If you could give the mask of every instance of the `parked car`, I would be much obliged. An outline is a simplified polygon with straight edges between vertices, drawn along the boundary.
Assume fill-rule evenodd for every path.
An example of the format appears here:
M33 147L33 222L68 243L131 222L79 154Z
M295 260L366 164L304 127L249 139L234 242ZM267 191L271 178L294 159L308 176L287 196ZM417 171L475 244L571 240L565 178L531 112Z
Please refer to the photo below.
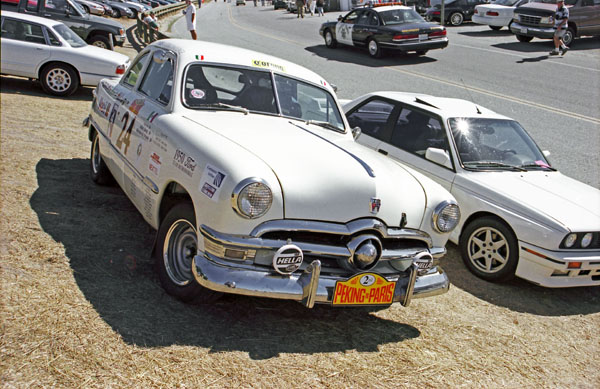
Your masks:
M489 26L493 30L499 30L503 27L508 27L509 31L514 15L514 10L515 8L531 1L532 0L496 0L494 3L477 5L472 16L472 22L479 24L484 24Z
M515 9L514 14L514 20L510 28L520 42L530 42L534 37L544 39L552 39L555 31L554 20L554 16L556 12L556 0L533 0L531 3L525 4ZM600 2L597 0L565 0L565 6L569 8L569 13L568 28L562 39L564 43L568 46L572 43L574 38L584 36L600 36Z
M436 24L427 22L411 7L393 5L377 7L355 8L344 16L340 16L337 22L326 22L321 25L319 32L324 38L326 46L332 48L336 47L338 43L351 46L366 47L370 56L377 58L381 57L384 50L393 50L399 52L414 52L419 55L425 55L428 50L445 48L448 44L445 28Z
M600 191L563 175L554 168L547 158L548 152L542 152L518 122L469 101L411 93L391 92L375 92L360 97L343 106L350 126L359 126L362 130L359 142L410 166L438 182L454 195L461 209L461 221L450 237L451 241L458 244L465 264L475 275L490 281L503 281L515 275L545 287L568 287L600 285Z
M118 79L125 71L129 63L129 58L125 55L89 45L63 23L49 19L7 11L3 11L1 15L1 73L4 74L39 79L44 90L48 93L60 96L67 96L74 92L79 85L85 85L96 86L101 79L105 78Z
M104 9L101 5L93 1L85 0L74 0L79 4L80 4L85 11L89 14L100 15L100 16L104 15L105 10Z
M158 230L154 253L159 279L166 292L183 301L212 301L220 292L300 301L310 308L315 303L338 305L388 305L395 301L407 305L412 297L424 297L446 292L449 279L434 260L444 254L447 237L460 218L459 210L450 194L428 178L356 143L329 83L312 71L287 61L253 51L206 42L168 39L157 41L142 50L122 79L101 81L88 119L91 148L91 177L98 184L115 178L148 223Z
M243 5L245 6L246 5L245 0L236 0L236 6Z
M487 3L485 0L451 0L445 3L444 8L444 24L449 24L453 26L459 26L465 21L470 21L476 5ZM441 4L435 4L426 11L426 20L431 21L441 21Z
M274 9L276 10L282 8L284 9L287 8L287 1L283 0L274 0L273 3Z
M126 5L124 3L112 0L95 0L103 4L109 5L113 10L112 16L116 18L120 18L124 16L130 18L135 18L133 11Z

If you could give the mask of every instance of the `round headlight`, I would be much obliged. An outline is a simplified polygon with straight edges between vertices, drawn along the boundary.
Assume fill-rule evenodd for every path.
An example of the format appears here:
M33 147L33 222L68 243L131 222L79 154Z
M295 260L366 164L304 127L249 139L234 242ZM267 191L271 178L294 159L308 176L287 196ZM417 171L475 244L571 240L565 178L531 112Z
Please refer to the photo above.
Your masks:
M237 213L246 218L257 218L265 214L269 209L273 201L272 193L268 185L262 180L255 178L250 178L244 180L237 185L232 194L232 207Z
M577 239L577 234L573 233L572 233L567 236L567 237L564 244L566 248L568 248L572 247L575 243Z
M590 244L592 240L592 234L591 232L587 232L583 237L581 241L581 247L583 248L587 248Z
M437 206L434 212L432 217L433 227L439 232L443 233L447 233L453 230L457 226L460 219L460 210L458 205L454 202L444 201Z

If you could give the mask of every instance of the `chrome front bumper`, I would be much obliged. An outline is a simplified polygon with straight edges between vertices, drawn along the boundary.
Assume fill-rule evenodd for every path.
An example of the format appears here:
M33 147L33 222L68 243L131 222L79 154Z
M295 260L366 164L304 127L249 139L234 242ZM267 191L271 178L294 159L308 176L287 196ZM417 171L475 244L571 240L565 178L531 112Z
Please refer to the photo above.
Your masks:
M315 303L330 304L333 298L336 282L346 280L341 277L321 275L321 263L317 260L313 261L304 271L285 276L269 271L256 269L242 268L222 262L219 263L200 253L194 259L192 268L196 281L202 286L215 291L250 296L292 300L300 302L308 308L312 308ZM449 281L444 271L438 266L432 268L425 275L417 276L417 268L414 263L403 277L396 276L387 280L397 282L394 295L393 302L399 302L404 306L408 306L413 298L429 297L445 293L449 288Z
M522 35L535 37L543 39L548 39L553 38L555 32L555 28L534 27L522 25L517 22L513 22L510 26L511 32L518 35Z

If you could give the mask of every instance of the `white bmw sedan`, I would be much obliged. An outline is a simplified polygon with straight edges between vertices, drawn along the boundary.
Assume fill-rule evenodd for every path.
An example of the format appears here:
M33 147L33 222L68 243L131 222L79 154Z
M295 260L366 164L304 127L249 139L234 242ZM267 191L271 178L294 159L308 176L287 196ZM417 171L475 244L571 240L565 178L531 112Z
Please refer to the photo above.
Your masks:
M199 41L166 39L155 42L141 52L121 80L103 80L98 87L88 120L92 179L99 184L115 179L148 223L158 230L153 253L160 282L166 291L182 301L210 301L222 292L299 301L309 308L318 303L336 306L361 305L388 306L396 301L406 306L413 297L426 297L446 292L449 280L438 264L451 230L456 226L461 215L453 197L443 187L418 173L356 143L330 84L314 72L285 60L249 50Z
M547 158L549 152L542 152L518 122L468 101L417 94L396 92L375 92L358 98L344 105L349 125L363 129L358 142L405 163L435 180L451 192L457 200L461 210L461 222L451 235L450 240L459 245L464 263L476 275L491 282L505 280L515 275L546 287L567 287L600 285L600 191L563 175L554 169Z
M53 20L4 10L1 15L1 73L9 75L39 79L44 90L48 93L60 96L67 96L71 94L81 85L96 86L102 78L109 78L118 79L126 70L130 61L128 57L119 53L89 45L63 23Z

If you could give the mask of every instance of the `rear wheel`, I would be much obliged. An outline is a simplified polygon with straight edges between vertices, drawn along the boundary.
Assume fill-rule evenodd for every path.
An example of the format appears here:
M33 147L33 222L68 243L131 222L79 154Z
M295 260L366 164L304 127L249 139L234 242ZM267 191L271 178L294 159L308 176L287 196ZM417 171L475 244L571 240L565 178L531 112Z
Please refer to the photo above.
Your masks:
M534 38L532 37L526 36L517 34L516 37L519 42L525 42L523 43L529 42Z
M569 27L562 38L563 43L567 46L570 46L574 38L575 34L573 29Z
M184 302L208 303L217 299L221 294L205 288L196 282L192 269L192 261L197 252L197 234L194 207L190 202L182 202L172 207L163 220L158 231L156 240L157 244L154 256L156 267L161 285L167 293Z
M463 15L459 12L455 12L450 15L449 20L450 24L454 26L458 26L462 24L464 20L464 19Z
M371 39L367 42L367 46L368 50L370 56L374 58L381 58L382 54L382 51L380 46L376 40L375 39Z
M498 31L502 29L502 26L493 26L491 25L489 26L492 30L497 31Z
M121 14L120 10L116 9L113 9L113 14L112 16L116 18L121 18Z
M326 46L329 48L334 48L337 46L337 42L333 36L332 31L328 29L325 31L325 35L324 37Z
M43 89L48 93L59 96L67 96L72 94L77 88L79 84L78 76L75 70L71 66L57 63L55 64L49 64L42 70L40 79Z

